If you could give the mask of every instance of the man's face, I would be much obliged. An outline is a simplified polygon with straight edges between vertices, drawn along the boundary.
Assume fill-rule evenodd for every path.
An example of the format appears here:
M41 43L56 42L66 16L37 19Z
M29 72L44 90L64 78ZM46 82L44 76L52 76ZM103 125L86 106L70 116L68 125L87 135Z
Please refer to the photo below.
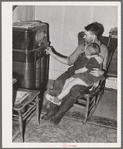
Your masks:
M84 32L85 34L83 38L84 38L86 43L90 43L94 42L94 34L90 31L85 30Z

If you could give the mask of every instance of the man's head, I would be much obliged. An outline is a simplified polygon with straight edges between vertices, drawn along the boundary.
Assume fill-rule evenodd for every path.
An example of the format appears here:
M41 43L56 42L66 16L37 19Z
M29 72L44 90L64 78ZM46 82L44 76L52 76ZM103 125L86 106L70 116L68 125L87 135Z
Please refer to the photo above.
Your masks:
M97 55L99 55L100 51L100 48L98 44L96 43L92 43L90 44L89 44L86 48L85 52L86 56Z
M88 43L92 43L93 42L97 39L99 40L99 39L102 35L104 31L104 29L103 25L97 22L93 22L95 23L92 23L88 25L85 27L85 32L84 30L85 34L84 37L86 42Z

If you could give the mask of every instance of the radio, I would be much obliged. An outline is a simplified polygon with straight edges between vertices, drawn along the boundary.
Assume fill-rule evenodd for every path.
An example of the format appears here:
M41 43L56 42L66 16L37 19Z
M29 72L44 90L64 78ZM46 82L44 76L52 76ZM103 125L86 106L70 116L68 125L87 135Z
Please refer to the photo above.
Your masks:
M37 21L30 21L26 22L17 22L13 23L13 49L26 50L33 50L39 48L41 46L45 46L46 43L47 45L48 39L48 24Z
M24 22L17 22L13 23L13 73L15 73L19 76L18 85L18 86L22 88L33 89L41 89L42 91L45 90L46 86L47 86L49 67L49 55L46 55L46 53L45 49L50 45L49 38L49 27L47 23L44 23L40 21L28 21Z

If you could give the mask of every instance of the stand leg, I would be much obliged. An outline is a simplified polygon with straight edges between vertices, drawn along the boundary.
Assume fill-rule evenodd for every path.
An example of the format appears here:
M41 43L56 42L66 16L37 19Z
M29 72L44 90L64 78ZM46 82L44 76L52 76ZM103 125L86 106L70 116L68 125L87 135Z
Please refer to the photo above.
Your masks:
M17 112L19 113L19 127L21 136L22 142L24 142L24 138L23 125L23 120L22 116L21 111Z
M37 102L36 100L37 104L37 110L36 108L37 112L37 117L38 125L40 125L40 121L39 116L40 118L39 113L39 94L36 98Z

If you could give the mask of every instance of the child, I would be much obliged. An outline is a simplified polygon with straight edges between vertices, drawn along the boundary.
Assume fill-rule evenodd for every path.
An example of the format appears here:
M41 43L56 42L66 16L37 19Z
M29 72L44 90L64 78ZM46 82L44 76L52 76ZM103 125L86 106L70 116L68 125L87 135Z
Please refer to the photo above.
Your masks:
M80 85L89 86L93 85L93 83L101 79L101 77L96 77L92 75L89 72L94 69L92 68L97 68L102 69L103 58L100 55L99 57L100 49L97 43L92 43L88 45L85 50L84 53L81 54L82 59L81 59L82 61L81 62L75 62L74 64L75 74L73 76L66 80L66 81L63 88L61 93L56 97L52 96L48 94L46 96L47 100L48 100L55 104L60 105L61 103L62 98L66 96L70 91L71 88L75 85ZM78 67L80 68L76 67L77 66L80 66ZM78 63L81 64L79 65L78 64ZM77 63L77 65L75 64Z

